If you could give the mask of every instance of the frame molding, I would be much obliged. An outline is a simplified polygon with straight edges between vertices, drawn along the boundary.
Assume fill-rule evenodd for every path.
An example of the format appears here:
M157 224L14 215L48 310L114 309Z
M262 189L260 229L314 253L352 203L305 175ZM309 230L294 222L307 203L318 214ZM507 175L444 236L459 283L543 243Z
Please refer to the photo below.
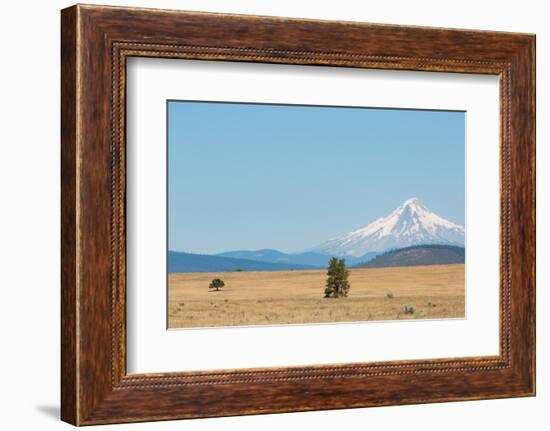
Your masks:
M535 39L534 35L232 15L79 5L62 10L62 152L62 380L61 419L76 425L389 405L535 395L535 368ZM131 56L411 70L493 74L500 76L501 133L501 211L500 356L256 369L126 375L125 151L126 59Z

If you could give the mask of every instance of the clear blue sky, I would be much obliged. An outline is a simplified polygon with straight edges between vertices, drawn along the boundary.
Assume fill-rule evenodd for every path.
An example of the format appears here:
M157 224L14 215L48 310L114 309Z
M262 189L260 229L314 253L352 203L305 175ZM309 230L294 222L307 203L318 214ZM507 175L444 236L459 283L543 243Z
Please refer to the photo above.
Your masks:
M359 228L388 213L410 197L417 197L432 211L457 223L464 224L465 178L465 112L245 104L168 101L168 126L169 176L168 181L169 249L199 253L213 253L232 250L272 248L287 252L301 251L336 236Z

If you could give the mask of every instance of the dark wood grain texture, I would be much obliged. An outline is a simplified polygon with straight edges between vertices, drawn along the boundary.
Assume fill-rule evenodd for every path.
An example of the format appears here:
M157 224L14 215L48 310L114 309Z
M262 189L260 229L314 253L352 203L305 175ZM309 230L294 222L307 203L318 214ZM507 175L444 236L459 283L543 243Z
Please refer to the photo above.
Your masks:
M62 419L75 425L372 406L535 395L535 152L534 131L535 39L533 35L320 21L93 6L75 6L62 11L62 155ZM494 74L500 76L501 134L501 339L499 356L302 367L126 375L125 326L126 268L125 253L125 141L126 58L136 56L370 68Z
M77 211L76 196L76 80L76 64L77 60L76 43L76 8L67 9L62 15L61 36L61 215L61 253L62 257L61 276L61 312L62 316L61 327L61 417L71 423L77 423L78 398L77 391L77 320L76 243L76 215Z

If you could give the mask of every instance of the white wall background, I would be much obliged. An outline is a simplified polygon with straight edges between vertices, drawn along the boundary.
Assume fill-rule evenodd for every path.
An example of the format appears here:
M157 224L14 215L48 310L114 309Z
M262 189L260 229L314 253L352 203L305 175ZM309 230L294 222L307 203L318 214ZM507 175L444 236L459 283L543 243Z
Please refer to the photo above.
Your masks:
M0 193L2 206L0 212L0 315L2 340L0 358L0 427L9 430L27 429L54 430L71 428L57 419L59 407L59 140L59 10L71 4L66 1L47 1L3 2L0 18L2 61L0 68ZM98 427L94 429L177 430L243 430L314 429L318 430L347 429L459 430L485 428L502 430L547 429L550 416L549 315L550 297L545 291L550 275L544 265L550 258L550 229L545 221L550 219L550 197L544 187L550 183L550 151L546 145L550 128L546 120L550 115L550 39L549 14L544 1L474 1L446 2L429 0L372 2L346 0L332 1L276 0L253 1L223 0L136 0L112 2L105 0L100 3L136 6L388 23L528 32L537 34L538 243L538 397L532 398L272 415Z

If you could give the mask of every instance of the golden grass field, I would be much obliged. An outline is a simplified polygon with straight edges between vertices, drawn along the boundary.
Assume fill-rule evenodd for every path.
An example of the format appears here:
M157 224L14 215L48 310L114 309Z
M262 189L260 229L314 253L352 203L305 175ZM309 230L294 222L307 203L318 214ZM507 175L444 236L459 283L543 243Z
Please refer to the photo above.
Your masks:
M234 326L241 325L261 325L384 320L443 318L464 318L465 303L464 264L442 265L365 269L351 269L349 279L351 287L348 298L323 298L327 270L273 271L217 273L169 273L169 328ZM221 278L226 286L220 291L211 291L207 288L212 278ZM402 310L405 305L414 306L415 314L405 314ZM394 298L387 298L390 293Z

